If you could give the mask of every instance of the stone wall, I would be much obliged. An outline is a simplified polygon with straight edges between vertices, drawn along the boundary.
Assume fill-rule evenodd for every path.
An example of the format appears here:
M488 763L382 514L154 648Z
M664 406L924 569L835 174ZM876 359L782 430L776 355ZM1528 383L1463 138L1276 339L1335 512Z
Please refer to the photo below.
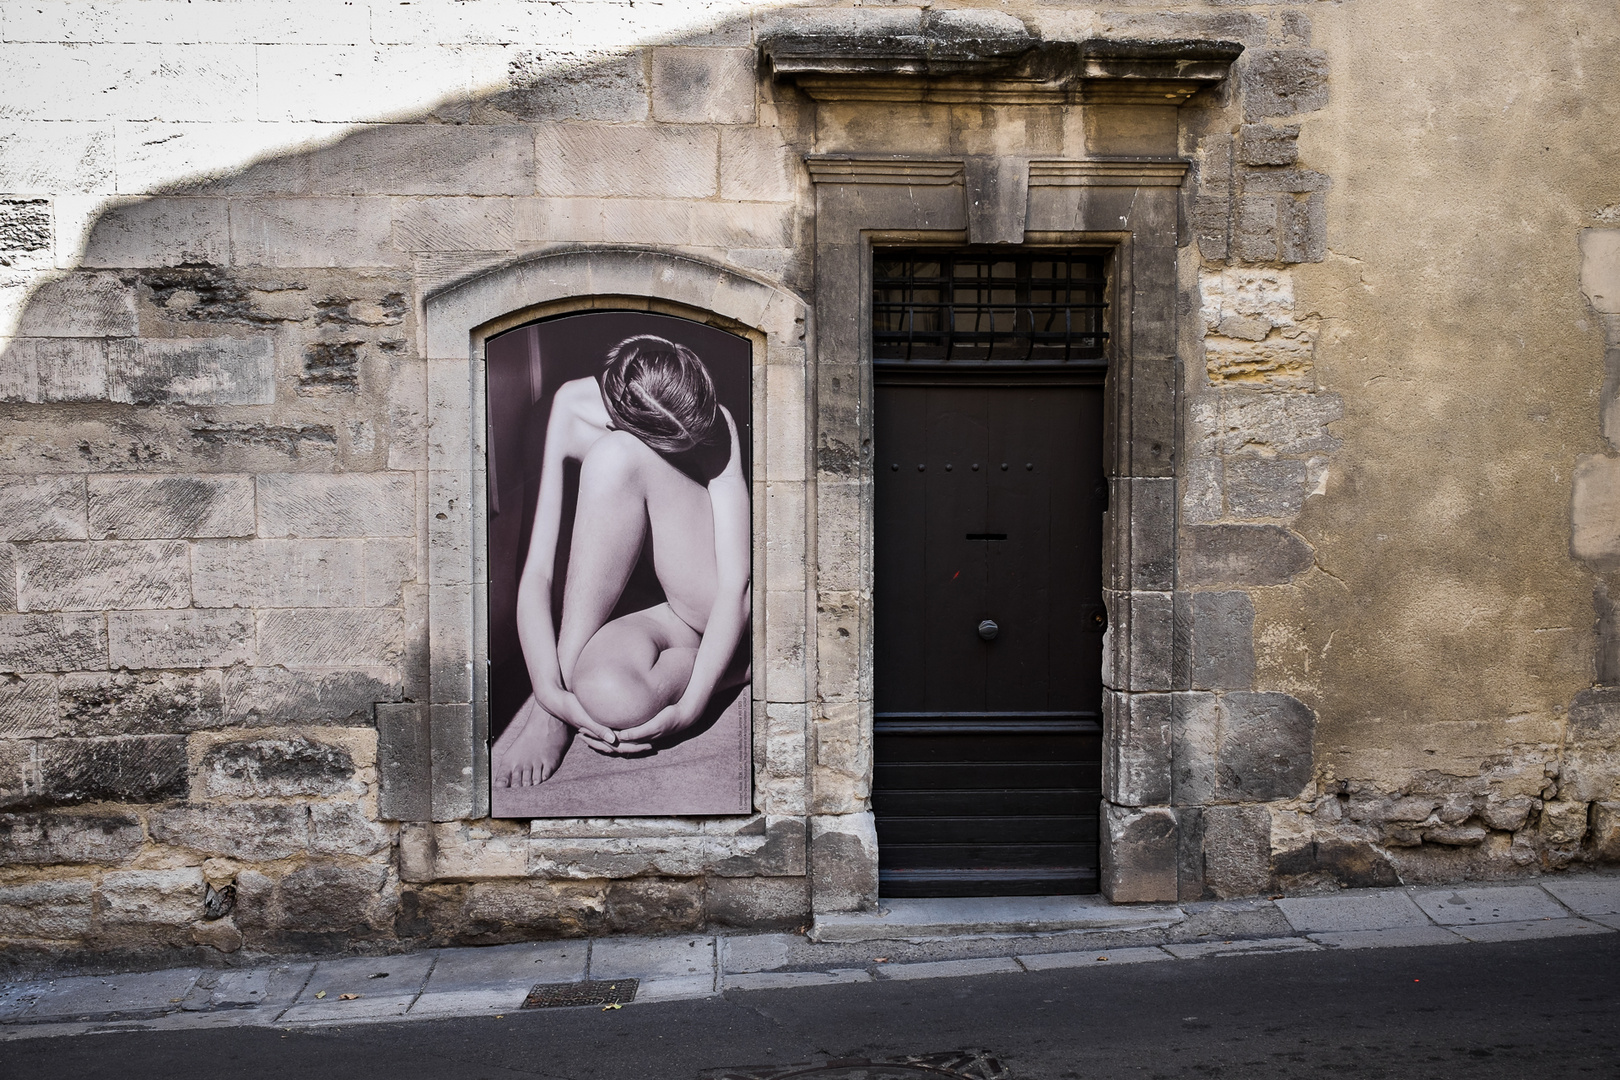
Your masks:
M471 698L450 686L471 673L471 538L446 531L482 506L464 455L483 444L467 400L469 326L458 326L460 372L435 365L422 312L433 290L547 250L637 243L766 281L790 300L803 281L793 109L779 116L769 84L755 81L755 30L748 12L690 5L650 12L619 4L351 5L314 20L305 4L53 4L51 17L6 8L0 151L5 475L0 478L0 932L13 957L41 951L299 950L735 925L796 926L807 920L804 653L804 326L792 318L757 349L757 491L761 533L755 620L781 658L756 676L757 814L709 821L491 822L473 805ZM634 291L585 267L575 285L580 307ZM204 920L206 894L234 884L232 912ZM740 314L710 291L687 308ZM73 89L82 78L114 89L93 98ZM461 624L443 616L459 588ZM750 315L776 330L777 310Z
M476 581L471 522L479 508L474 466L459 489L442 462L479 451L468 367L431 347L426 302L450 286L548 254L634 246L808 305L815 282L816 202L804 155L882 145L919 156L1178 156L1192 163L1180 195L1173 301L1149 316L1175 328L1175 412L1143 437L1122 534L1158 576L1112 614L1116 646L1164 661L1109 683L1109 853L1118 900L1507 876L1620 858L1619 519L1616 98L1601 76L1620 59L1620 39L1589 4L1560 3L1486 20L1458 0L1278 4L1208 3L856 5L430 2L341 5L313 20L303 4L53 2L0 8L0 937L9 953L333 949L730 924L797 927L816 909L870 903L869 572L859 443L815 445L816 431L859 427L858 370L817 369L817 338L862 332L782 309L725 315L758 338L755 815L739 819L492 823L478 806L475 602L436 622ZM1220 38L1246 46L1229 81L1134 129L1117 107L827 110L760 68L759 43L789 25L908 41L942 26L991 38L1020 21L1037 38ZM607 277L573 299L656 296ZM230 885L235 909L204 920L205 899ZM694 295L667 299L698 314L725 306ZM1078 189L1043 186L1033 213Z
M1600 446L1592 402L1601 385L1606 411L1616 382L1599 364L1614 252L1591 226L1614 219L1617 191L1590 159L1534 186L1519 181L1562 141L1544 137L1555 115L1565 135L1603 125L1617 110L1613 91L1577 76L1551 94L1526 93L1531 71L1569 70L1617 48L1612 33L1582 38L1591 12L1567 7L1568 32L1554 41L1548 11L1481 28L1461 5L1365 3L1286 12L1265 45L1246 54L1241 106L1187 147L1201 165L1196 214L1204 364L1187 366L1182 523L1187 694L1174 721L1183 896L1513 876L1618 859L1619 727L1605 557L1617 516L1602 491L1614 446ZM1515 59L1498 68L1480 59L1494 49ZM1578 236L1588 264L1580 293ZM1476 89L1453 93L1464 72Z

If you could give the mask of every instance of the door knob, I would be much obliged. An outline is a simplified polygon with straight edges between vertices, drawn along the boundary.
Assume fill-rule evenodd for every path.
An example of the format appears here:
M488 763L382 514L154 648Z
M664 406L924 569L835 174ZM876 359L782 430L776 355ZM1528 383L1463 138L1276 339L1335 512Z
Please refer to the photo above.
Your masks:
M999 632L999 627L995 621L987 619L979 623L977 629L978 635L984 640L989 641L995 639Z

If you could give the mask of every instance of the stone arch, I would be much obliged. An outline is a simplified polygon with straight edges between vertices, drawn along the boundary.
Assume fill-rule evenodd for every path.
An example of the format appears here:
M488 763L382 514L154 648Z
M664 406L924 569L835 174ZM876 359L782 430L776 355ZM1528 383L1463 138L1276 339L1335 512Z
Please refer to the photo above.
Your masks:
M491 336L543 316L601 308L637 308L709 321L754 341L754 488L771 490L772 510L756 504L754 740L806 739L805 624L808 450L804 445L807 304L793 293L730 268L683 254L638 247L568 247L522 258L432 291L422 301L421 331L427 364L427 466L428 621L430 709L378 711L384 815L408 822L468 820L488 816L487 677L480 660L486 647L483 344ZM715 856L764 878L805 874L805 763L756 755L756 826L716 840ZM766 558L763 526L770 514L771 554ZM796 667L798 679L782 677Z
M688 255L637 247L609 248L591 247L556 250L521 259L436 289L424 297L423 327L425 354L430 360L462 358L492 333L532 318L532 314L551 304L595 298L628 297L683 306L698 312L710 312L786 343L806 317L807 304L789 291L720 265Z

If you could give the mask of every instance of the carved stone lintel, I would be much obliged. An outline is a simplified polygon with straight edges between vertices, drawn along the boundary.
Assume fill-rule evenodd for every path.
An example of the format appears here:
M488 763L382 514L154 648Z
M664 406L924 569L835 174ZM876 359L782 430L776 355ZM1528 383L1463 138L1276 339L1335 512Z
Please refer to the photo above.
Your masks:
M1244 47L1237 42L1171 39L1095 39L1082 42L1045 42L1013 36L988 41L936 42L924 36L897 36L870 43L856 35L779 37L766 41L761 50L775 78L791 82L817 100L1016 104L1058 104L1078 102L1116 104L1180 105L1199 90L1222 81Z
M1110 160L1067 161L1062 160L1032 161L1029 167L1029 183L1031 187L1180 187L1189 167L1185 160L1116 159Z
M1093 39L1080 44L1082 100L1086 103L1180 105L1199 90L1225 80L1231 65L1244 49L1237 42L1188 39Z
M962 159L924 159L878 156L841 155L812 155L805 159L812 181L816 183L879 184L893 184L909 186L941 186L963 183L964 165Z
M968 163L964 159L942 158L931 159L839 154L808 156L805 160L814 184L872 184L917 187L957 185L969 182ZM1190 165L1180 159L1116 159L1094 160L1035 160L1027 163L1028 187L1180 187ZM1008 163L1022 172L1024 162Z
M961 76L987 77L1007 71L1041 42L1020 20L1002 14L923 12L896 18L875 15L855 25L835 25L779 31L764 42L761 50L776 78L798 81L824 76L892 78L898 76L950 77Z

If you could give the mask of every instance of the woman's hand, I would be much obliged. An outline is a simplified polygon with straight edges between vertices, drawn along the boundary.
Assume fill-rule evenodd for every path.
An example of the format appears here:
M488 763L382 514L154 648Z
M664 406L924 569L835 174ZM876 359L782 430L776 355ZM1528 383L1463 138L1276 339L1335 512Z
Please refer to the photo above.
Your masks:
M535 697L542 708L577 730L590 745L602 744L611 747L620 739L615 731L593 720L573 693L559 685L549 684L536 684L533 689Z
M604 753L627 755L651 750L654 741L682 732L696 722L702 712L703 702L691 703L683 699L661 710L645 723L615 732L616 743L611 744L600 742L582 733L582 737L592 748Z

